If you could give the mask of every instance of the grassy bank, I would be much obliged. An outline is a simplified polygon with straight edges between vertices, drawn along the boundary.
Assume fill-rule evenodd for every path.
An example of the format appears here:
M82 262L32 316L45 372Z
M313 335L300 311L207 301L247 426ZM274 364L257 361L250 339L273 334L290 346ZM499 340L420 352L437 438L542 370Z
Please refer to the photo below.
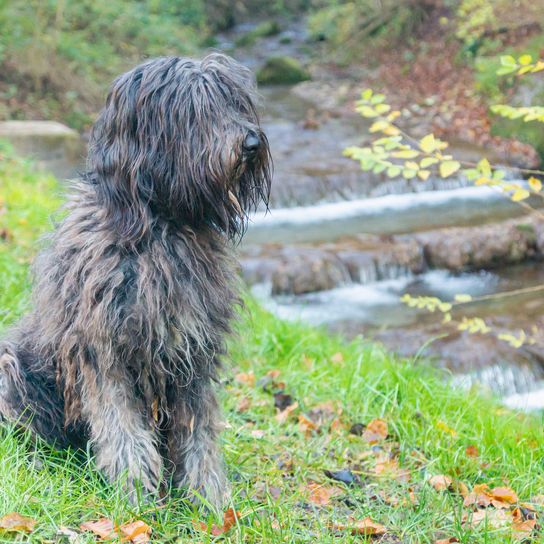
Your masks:
M218 538L194 527L206 519L176 498L158 506L144 505L138 510L127 505L117 487L105 484L86 453L57 453L6 427L0 429L0 517L13 510L36 520L33 532L23 537L14 533L0 533L0 541L68 542L69 529L78 533L80 522L106 517L120 524L140 518L153 528L153 542L208 542L221 537L229 542L361 542L366 538L355 530L371 532L369 518L377 524L374 530L385 534L368 538L383 543L431 543L444 538L444 542L483 543L520 542L520 536L533 536L535 542L543 542L536 529L544 481L542 423L539 418L512 413L474 391L469 394L452 388L445 379L421 361L399 360L376 345L359 340L348 344L319 330L278 320L250 301L241 319L239 338L232 342L232 363L225 375L226 383L222 397L228 423L222 439L232 487L232 507L240 513L236 525ZM24 310L28 296L27 266L36 248L35 238L50 227L48 218L59 202L55 180L35 173L3 149L0 170L0 318L5 326ZM94 542L92 534L72 534L73 542ZM476 484L487 484L490 488L475 488L476 495L469 495ZM484 511L475 504L490 504ZM444 474L453 480L434 478Z

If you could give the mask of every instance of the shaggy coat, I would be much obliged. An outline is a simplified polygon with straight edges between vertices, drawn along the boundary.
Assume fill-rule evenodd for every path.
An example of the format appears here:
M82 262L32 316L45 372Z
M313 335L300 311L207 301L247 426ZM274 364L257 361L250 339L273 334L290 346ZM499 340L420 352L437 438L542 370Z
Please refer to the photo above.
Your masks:
M155 494L168 476L175 486L196 492L214 504L221 504L226 488L217 442L221 421L214 390L236 302L238 275L232 255L232 242L243 233L248 212L262 201L268 202L271 156L255 110L253 81L248 70L224 55L212 54L200 61L175 57L159 58L143 64L116 79L92 132L86 174L72 187L63 218L36 262L32 309L0 344L0 415L30 428L57 446L92 444L97 466L113 480L122 476L132 498L141 486L145 493Z

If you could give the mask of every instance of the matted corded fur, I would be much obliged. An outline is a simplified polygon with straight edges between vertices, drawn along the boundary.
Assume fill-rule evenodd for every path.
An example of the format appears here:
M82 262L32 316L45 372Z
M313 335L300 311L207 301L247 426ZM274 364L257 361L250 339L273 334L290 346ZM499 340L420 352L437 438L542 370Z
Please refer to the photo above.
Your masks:
M213 53L200 61L176 57L153 59L120 76L114 83L91 134L86 174L71 186L63 217L34 265L33 310L14 327L0 347L0 415L30 427L47 440L61 446L83 446L90 440L99 467L113 480L124 474L131 495L140 483L147 493L156 493L168 475L176 487L191 489L218 505L227 490L216 443L221 421L214 390L220 361L238 297L238 273L231 246L245 231L248 213L261 202L267 203L271 181L269 148L255 109L254 83L249 71L227 56ZM261 143L249 153L244 146L248 134Z

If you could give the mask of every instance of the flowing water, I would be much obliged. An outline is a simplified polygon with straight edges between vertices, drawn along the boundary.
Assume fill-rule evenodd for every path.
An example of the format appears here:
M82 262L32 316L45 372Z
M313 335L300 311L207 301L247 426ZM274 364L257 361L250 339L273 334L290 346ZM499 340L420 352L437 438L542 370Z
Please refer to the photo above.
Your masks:
M304 88L277 86L260 89L263 99L263 125L270 142L275 168L269 213L259 212L254 217L241 250L242 254L261 244L290 247L300 243L318 245L344 237L366 233L382 236L448 226L478 225L520 215L519 208L487 188L472 187L464 180L393 181L361 172L357 163L342 156L343 148L364 143L367 124L363 119L321 109L304 96ZM466 293L476 297L544 283L544 272L540 264L533 263L489 271L455 274L441 270L430 270L415 275L409 267L392 264L377 265L375 261L361 265L356 281L348 280L332 289L306 294L273 296L270 282L253 284L253 292L274 313L288 319L300 319L351 336L361 335L377 339L403 355L425 354L453 371L459 384L467 386L479 382L490 388L511 406L531 408L544 406L544 368L541 354L531 349L514 350L491 335L470 336L454 331L444 337L445 328L436 317L407 308L399 301L402 294L433 295L449 301L458 293ZM530 328L544 313L544 300L536 293L500 299L492 298L467 306L465 315L482 317L499 329ZM291 24L281 35L260 39L253 47L233 50L234 39L254 26L247 25L222 38L219 47L233 54L252 69L257 69L269 55L286 54L307 60L303 23ZM453 154L478 158L482 151L460 144Z

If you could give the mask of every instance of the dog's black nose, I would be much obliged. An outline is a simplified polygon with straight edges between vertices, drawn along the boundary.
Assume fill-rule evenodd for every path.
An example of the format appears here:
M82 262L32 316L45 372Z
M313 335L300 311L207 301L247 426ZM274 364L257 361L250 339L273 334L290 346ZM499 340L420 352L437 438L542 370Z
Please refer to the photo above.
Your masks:
M260 139L258 135L254 132L250 132L245 138L243 144L243 148L245 152L252 155L256 153L260 145Z

